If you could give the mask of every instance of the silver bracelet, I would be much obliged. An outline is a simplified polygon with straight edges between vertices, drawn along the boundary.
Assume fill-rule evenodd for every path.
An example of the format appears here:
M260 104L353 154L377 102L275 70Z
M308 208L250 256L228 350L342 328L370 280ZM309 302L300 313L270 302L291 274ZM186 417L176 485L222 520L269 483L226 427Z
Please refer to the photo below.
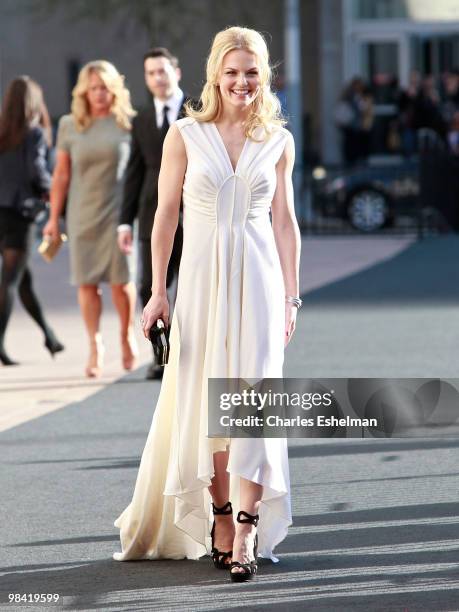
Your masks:
M302 306L302 300L299 298L292 296L285 296L285 301L294 304L299 310Z

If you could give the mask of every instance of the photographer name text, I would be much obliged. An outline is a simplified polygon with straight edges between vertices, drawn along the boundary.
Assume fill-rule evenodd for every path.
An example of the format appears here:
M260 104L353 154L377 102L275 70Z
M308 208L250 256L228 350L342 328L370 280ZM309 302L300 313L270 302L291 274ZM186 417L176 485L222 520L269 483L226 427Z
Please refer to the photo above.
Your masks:
M342 417L319 415L314 418L297 415L293 417L282 417L278 415L270 415L266 417L261 416L249 415L242 417L233 417L229 415L222 415L219 420L221 427L320 427L377 427L378 423L376 418L362 418L346 416Z

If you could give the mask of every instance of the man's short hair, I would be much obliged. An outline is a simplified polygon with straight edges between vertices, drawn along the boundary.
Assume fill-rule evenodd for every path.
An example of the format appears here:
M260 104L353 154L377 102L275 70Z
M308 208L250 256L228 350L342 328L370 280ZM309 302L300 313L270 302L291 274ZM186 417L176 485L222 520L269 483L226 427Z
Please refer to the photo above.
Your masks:
M179 64L178 58L171 54L167 48L163 47L155 47L148 50L144 55L144 62L149 58L164 57L168 59L171 63L174 68L177 68Z

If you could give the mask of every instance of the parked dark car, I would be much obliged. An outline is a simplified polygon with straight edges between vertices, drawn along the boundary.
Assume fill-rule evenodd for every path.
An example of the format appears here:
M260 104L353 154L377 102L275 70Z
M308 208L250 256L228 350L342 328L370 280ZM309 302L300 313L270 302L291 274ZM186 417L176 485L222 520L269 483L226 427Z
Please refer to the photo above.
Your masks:
M348 220L353 227L362 232L372 232L393 224L398 215L417 215L419 198L419 160L415 158L406 159L396 156L378 159L367 165L346 170L315 168L312 173L312 183L313 205L315 212L324 217L336 217Z

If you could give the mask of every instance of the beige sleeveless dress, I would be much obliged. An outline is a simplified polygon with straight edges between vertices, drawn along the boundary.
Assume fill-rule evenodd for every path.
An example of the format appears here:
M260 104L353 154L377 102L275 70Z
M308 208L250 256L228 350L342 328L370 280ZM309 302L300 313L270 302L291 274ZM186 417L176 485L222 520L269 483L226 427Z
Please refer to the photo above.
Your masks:
M211 498L207 488L214 474L212 453L229 447L230 498L233 504L234 519L239 509L239 481L241 476L264 486L259 515L259 556L277 561L272 549L284 539L292 522L287 445L286 439L207 438L207 378L281 378L284 357L285 293L281 268L269 216L270 205L276 188L275 166L284 149L289 133L281 127L265 142L246 140L235 170L215 123L200 123L188 117L176 122L185 143L188 162L183 188L183 224L184 238L175 309L171 323L171 348L150 430L142 456L132 501L113 524L120 529L121 551L113 555L115 560L182 558L196 559L210 552Z

